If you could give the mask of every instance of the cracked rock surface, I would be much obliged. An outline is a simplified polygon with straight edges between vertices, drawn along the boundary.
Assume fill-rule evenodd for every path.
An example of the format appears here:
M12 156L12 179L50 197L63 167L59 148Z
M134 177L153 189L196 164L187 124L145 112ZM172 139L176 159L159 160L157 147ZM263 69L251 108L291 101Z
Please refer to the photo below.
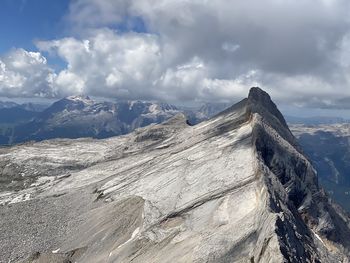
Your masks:
M252 88L247 98L209 120L190 127L181 113L161 125L151 125L124 136L100 140L85 139L73 140L55 140L26 144L0 150L0 262L197 262L349 262L350 237L349 218L340 208L330 202L318 184L315 171L300 149L278 109L267 94L258 88Z

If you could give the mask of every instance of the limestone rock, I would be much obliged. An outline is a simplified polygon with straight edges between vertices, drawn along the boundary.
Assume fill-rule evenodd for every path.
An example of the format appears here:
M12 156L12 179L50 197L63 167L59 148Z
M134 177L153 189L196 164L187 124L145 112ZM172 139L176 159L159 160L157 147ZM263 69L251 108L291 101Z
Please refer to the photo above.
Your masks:
M154 125L139 129L128 135L101 140L86 139L72 140L55 140L26 144L0 150L0 179L7 184L1 186L0 201L0 254L1 262L160 262L217 262L349 262L350 238L349 218L341 209L331 203L318 184L315 170L299 148L282 115L267 93L254 87L247 98L209 120L194 126L187 125L183 115L178 115L164 124Z

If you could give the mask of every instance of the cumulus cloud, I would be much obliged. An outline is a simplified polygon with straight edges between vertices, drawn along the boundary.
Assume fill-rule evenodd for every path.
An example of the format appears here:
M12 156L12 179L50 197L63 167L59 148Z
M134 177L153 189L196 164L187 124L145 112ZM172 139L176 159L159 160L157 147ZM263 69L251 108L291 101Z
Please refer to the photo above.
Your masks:
M217 68L199 57L191 56L179 64L169 60L159 37L153 34L143 33L129 33L119 34L113 30L103 29L95 32L93 36L83 40L68 38L52 41L38 42L37 47L44 52L55 53L68 63L67 69L60 72L54 82L54 86L64 94L71 93L83 93L97 96L140 99L183 100L205 100L212 99L221 100L225 98L239 98L245 90L242 86L248 87L256 84L250 71L240 75L235 76L235 79L219 79L215 77Z
M0 95L10 97L31 97L35 96L40 97L55 97L56 93L53 85L53 81L55 78L55 74L51 68L47 64L47 60L38 52L29 52L23 49L14 49L1 58L0 56Z
M67 38L55 41L41 42L37 44L40 50L57 53L63 59L68 63L67 69L60 72L55 82L58 89L62 90L67 89L66 92L71 91L77 93L85 93L98 96L108 96L138 98L153 97L157 95L155 91L152 91L154 85L152 83L161 73L161 58L160 46L155 36L148 34L142 34L130 33L122 35L118 35L114 31L105 29L98 32L92 37L86 40L80 40L73 38Z
M51 81L41 81L41 86L47 86L48 94L59 96L77 93L84 93L97 96L147 99L216 101L223 100L234 100L245 96L249 87L258 85L270 92L280 102L302 106L308 104L321 107L335 107L342 97L350 97L350 21L347 14L350 2L343 0L267 0L263 2L251 0L105 0L77 0L72 2L66 20L69 26L74 28L70 37L54 40L36 42L39 51L57 55L67 63L68 67L54 74L48 67L45 59L45 68L40 76ZM10 60L0 63L1 72L8 72L0 80L3 86L26 86L24 73L14 69L9 69ZM138 26L141 22L142 31Z

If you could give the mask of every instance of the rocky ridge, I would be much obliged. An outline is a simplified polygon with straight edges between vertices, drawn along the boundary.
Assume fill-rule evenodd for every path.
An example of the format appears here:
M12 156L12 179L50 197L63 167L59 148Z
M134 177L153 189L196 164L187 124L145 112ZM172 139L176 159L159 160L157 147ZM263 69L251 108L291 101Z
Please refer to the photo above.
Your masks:
M258 88L252 88L247 98L209 120L194 126L189 126L184 115L180 114L160 125L151 125L124 136L100 140L87 139L71 140L54 140L17 146L0 150L0 179L11 184L3 184L0 195L1 262L240 262L349 262L350 237L349 218L340 208L332 203L318 185L316 172L304 155L290 131L282 115L266 93Z

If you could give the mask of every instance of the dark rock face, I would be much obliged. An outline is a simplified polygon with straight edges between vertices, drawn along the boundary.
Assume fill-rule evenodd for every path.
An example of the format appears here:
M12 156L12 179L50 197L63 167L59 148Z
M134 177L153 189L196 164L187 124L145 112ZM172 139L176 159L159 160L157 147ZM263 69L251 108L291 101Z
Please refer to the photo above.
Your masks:
M282 115L274 104L270 102L270 97L258 88L253 88L250 93L252 107L251 111L259 114L264 117L262 123L255 126L253 131L257 152L264 163L279 181L286 191L286 203L297 223L292 230L286 224L279 221L277 225L280 232L281 241L284 245L282 251L291 260L288 262L300 262L300 258L308 259L311 262L323 262L315 256L316 247L311 241L311 230L317 225L316 229L323 235L333 242L341 244L345 251L349 251L350 246L349 239L350 235L349 228L349 219L339 207L332 205L325 194L319 187L317 177L315 171L307 160L298 146L294 137L290 131ZM267 124L274 128L277 133L273 137L264 126ZM286 143L290 143L296 153L292 154L286 153ZM296 248L296 255L291 256L291 251L288 251L292 245ZM275 142L278 136L287 141L282 144ZM305 239L301 239L295 236L295 232L303 233ZM336 260L330 258L326 260Z
M294 155L287 154L284 148L274 142L274 138L261 127L257 126L255 129L255 143L258 154L273 175L266 178L266 184L270 185L269 190L272 197L270 206L275 212L284 214L283 218L278 218L276 225L276 230L280 239L281 245L281 251L288 261L298 263L302 258L306 262L320 262L315 255L316 248L312 241L313 235L308 227L302 219L299 209L304 206L310 208L311 206L309 197L312 195L311 191L318 192L317 180L306 161ZM274 190L279 187L283 187L285 191L280 192ZM281 207L288 207L287 211Z
M282 115L267 93L258 88L252 88L248 97L248 109L252 114L256 113L262 116L262 120L255 125L253 129L253 144L255 145L258 155L269 170L273 176L266 177L266 184L270 185L269 190L272 198L270 206L277 213L283 213L285 217L276 219L276 230L280 239L281 251L285 258L290 262L300 262L301 259L312 262L319 262L315 254L316 248L312 241L312 234L308 227L300 216L298 209L304 206L310 207L310 201L308 197L319 190L316 177L307 161L300 158L300 154L294 147L296 143ZM289 153L285 150L288 143L293 149L295 153ZM279 187L286 189L282 193L274 190ZM276 133L272 133L267 130L268 126L273 128ZM304 237L301 239L299 235L301 232ZM282 208L284 206L288 207L287 211Z
M263 117L270 126L277 131L280 136L281 136L296 148L299 148L298 144L295 138L290 131L286 122L283 116L275 104L270 98L269 94L259 88L255 87L250 90L247 103L251 113L256 113Z
M266 118L268 114L270 119L269 122L274 122L273 119L275 118L278 120L279 124L283 126L284 128L288 129L288 126L283 116L275 104L271 99L270 95L269 94L257 87L254 87L250 89L248 97L248 103L251 108L253 113L258 113Z

